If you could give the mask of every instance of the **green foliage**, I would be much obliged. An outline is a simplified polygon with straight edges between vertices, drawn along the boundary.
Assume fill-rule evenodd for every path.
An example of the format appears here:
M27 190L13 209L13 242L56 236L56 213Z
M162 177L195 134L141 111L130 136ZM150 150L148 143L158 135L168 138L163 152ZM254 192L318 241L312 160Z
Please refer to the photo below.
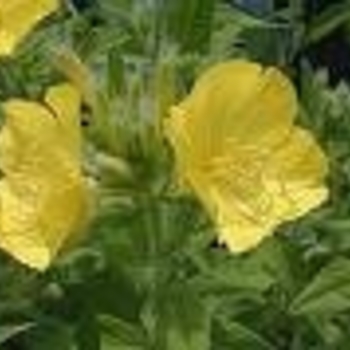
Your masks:
M292 312L296 314L305 314L311 316L315 315L318 316L331 316L340 312L346 310L350 307L349 290L350 286L348 270L350 265L347 259L339 257L332 261L318 273L316 277L305 288L297 297L293 302L292 308Z
M12 338L23 332L27 331L33 324L29 323L22 323L24 324L6 325L1 326L0 331L0 344L3 344Z

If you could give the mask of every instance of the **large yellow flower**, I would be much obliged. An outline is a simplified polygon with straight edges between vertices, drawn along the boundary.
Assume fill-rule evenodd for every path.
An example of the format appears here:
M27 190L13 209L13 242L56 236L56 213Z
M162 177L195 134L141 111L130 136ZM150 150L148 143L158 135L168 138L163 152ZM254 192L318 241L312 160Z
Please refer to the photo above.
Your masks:
M298 112L298 103L293 87L286 77L275 68L263 68L258 64L241 60L236 60L216 65L199 78L192 91L184 101L172 109L170 118L166 122L166 133L174 149L179 174L193 189L218 226L219 240L227 245L231 251L240 252L250 249L255 246L265 237L271 235L278 225L301 216L324 201L328 195L324 182L327 171L327 162L324 155L309 132L292 124Z
M3 173L3 177L0 182L0 246L9 253L23 263L35 268L42 270L46 268L62 246L72 234L80 230L88 211L90 201L86 181L82 174L81 163L80 94L75 88L68 84L61 84L49 89L47 93L43 104L17 99L10 100L3 105L6 120L0 134L0 167Z
M26 34L41 20L49 14L57 9L59 5L59 0L2 0L0 3L0 55L8 55L12 53L19 42L22 41Z

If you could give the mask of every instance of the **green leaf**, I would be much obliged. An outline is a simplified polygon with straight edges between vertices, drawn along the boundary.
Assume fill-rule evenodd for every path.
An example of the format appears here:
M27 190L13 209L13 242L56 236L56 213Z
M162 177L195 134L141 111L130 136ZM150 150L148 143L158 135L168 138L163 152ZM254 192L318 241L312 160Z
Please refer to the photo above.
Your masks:
M119 318L114 317L106 315L101 315L99 319L101 342L101 350L110 350L114 349L123 350L140 350L146 348L146 341L144 333L142 329L138 326L125 321Z
M202 52L207 50L212 26L215 0L188 0L166 1L163 0L163 12L160 10L160 16L166 15L167 23L165 24L170 38L172 38L184 52Z
M107 71L108 69L107 79L109 96L114 97L119 93L121 93L125 88L125 83L124 79L125 71L124 63L120 52L119 52L118 48L112 48L108 54L108 64Z
M265 20L257 17L238 8L236 8L228 4L220 4L217 8L215 15L214 28L212 32L210 46L210 53L213 58L218 61L236 54L243 50L238 48L242 41L242 33L250 29L254 29L258 32L277 25L271 24Z
M346 258L340 257L334 260L322 269L311 282L296 298L293 302L290 309L292 313L296 315L321 316L331 316L350 308L350 260Z
M221 319L215 333L214 338L214 346L211 348L214 350L228 350L232 349L247 350L255 349L253 350L275 350L277 349L259 334L253 330L238 322L234 321L229 321Z
M37 323L29 332L24 335L23 340L22 346L27 350L48 350L46 349L55 350L76 350L75 344L73 338L73 330L68 325L57 320L52 319L50 320L43 320Z
M10 339L18 335L23 332L27 331L29 329L33 326L33 323L29 322L26 323L13 325L1 325L0 328L0 344L4 343Z
M310 27L308 28L308 32L306 36L306 40L307 44L315 43L319 41L326 36L342 25L350 20L350 7L348 2L344 2L342 3L336 3L328 6L326 10L316 17L311 23Z
M290 293L293 289L293 278L290 264L289 263L289 253L287 248L277 239L272 238L266 241L252 253L245 256L237 257L227 254L215 254L210 258L197 262L197 264L201 264L201 273L193 277L192 283L206 293L231 294L239 292L258 294L264 293L277 284ZM196 257L192 252L192 258L199 259L202 257Z
M210 324L212 305L209 301L204 299L191 288L183 281L170 281L165 285L161 286L158 291L153 294L146 304L142 316L143 322L150 338L151 343L155 349L174 350L208 350L210 346Z

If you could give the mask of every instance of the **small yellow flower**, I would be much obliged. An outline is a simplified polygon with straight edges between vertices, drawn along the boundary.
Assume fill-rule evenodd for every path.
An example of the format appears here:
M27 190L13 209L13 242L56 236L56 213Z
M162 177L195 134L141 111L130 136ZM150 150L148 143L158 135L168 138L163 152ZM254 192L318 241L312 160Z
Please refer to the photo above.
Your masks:
M0 6L0 56L5 55L10 55L18 44L37 23L49 14L56 10L59 6L59 0L2 0Z
M64 243L75 233L80 230L89 210L90 198L87 184L81 169L81 154L80 107L81 97L77 90L69 84L62 84L48 89L44 104L17 99L11 100L3 104L6 120L0 134L0 167L3 173L3 177L0 182L0 247L23 263L40 270L46 269Z
M258 64L241 60L236 60L216 65L200 77L189 96L172 109L171 117L166 121L166 133L174 150L179 174L192 188L217 224L220 241L226 244L232 252L241 252L253 248L264 238L272 234L279 224L299 217L320 204L327 198L328 193L324 183L327 172L327 162L324 155L309 132L292 124L298 112L298 102L292 85L282 73L274 68L263 68Z

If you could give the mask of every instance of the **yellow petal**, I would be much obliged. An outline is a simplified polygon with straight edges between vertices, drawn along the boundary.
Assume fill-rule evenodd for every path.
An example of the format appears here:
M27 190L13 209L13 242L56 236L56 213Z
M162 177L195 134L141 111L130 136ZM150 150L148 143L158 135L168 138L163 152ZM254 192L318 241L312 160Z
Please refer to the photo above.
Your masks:
M294 127L292 132L282 145L271 155L266 168L266 177L270 187L274 190L276 199L284 200L286 208L284 212L281 209L284 205L276 203L276 215L280 215L288 219L294 219L304 214L324 201L329 194L324 182L328 172L328 163L326 157L317 144L315 140L309 132L299 127Z
M86 188L81 178L72 179L64 178L55 179L51 177L37 178L26 176L21 183L3 180L0 187L1 191L0 201L1 215L0 227L1 231L0 246L19 261L31 267L41 270L47 268L65 242L71 236L73 230L79 227L80 221L84 219L87 208L87 200Z
M253 248L265 238L271 235L281 223L295 219L305 214L325 201L329 193L324 183L324 179L327 173L327 162L323 154L310 133L295 126L292 133L279 148L274 151L261 170L260 181L250 181L248 173L245 178L247 189L240 188L242 193L236 193L228 188L224 190L220 187L218 181L209 183L208 187L213 189L209 200L215 204L215 216L218 226L220 240L226 244L232 252L241 252ZM236 184L239 179L234 173L226 173L226 181L232 181ZM222 176L225 180L225 168ZM229 180L234 176L235 180Z
M4 104L3 107L6 117L6 123L1 131L0 138L0 150L1 170L10 176L15 173L20 169L39 169L43 162L45 165L49 160L46 152L50 152L46 145L56 141L57 135L55 118L49 111L39 104L32 102L15 99ZM31 158L32 154L35 157Z
M72 84L62 84L48 90L45 100L48 106L50 106L55 113L57 124L58 124L57 129L62 145L64 145L68 148L68 152L75 156L79 159L81 156L81 128L80 111L82 95ZM65 142L62 141L64 137Z
M247 251L256 247L264 239L272 235L277 225L273 218L266 217L264 221L261 217L252 215L254 213L247 213L243 210L234 202L226 202L224 198L218 198L217 203L217 213L216 218L219 242L225 244L231 252L239 253Z
M86 218L90 203L90 199L86 181L83 176L81 168L80 150L81 144L79 113L80 98L74 88L65 84L49 89L46 99L46 105L28 101L12 100L4 104L6 120L0 134L0 165L4 175L0 183L0 246L20 261L32 267L39 269L45 269L65 243L80 226L82 221Z
M263 69L259 64L239 60L220 64L210 69L197 81L193 90L185 100L175 108L185 115L183 125L186 133L196 149L199 157L207 157L225 147L228 142L235 142L256 145L260 142L276 145L288 133L293 121L297 114L297 102L294 90L288 79L279 71L273 68Z
M0 7L0 55L8 55L12 53L20 41L22 41L32 28L41 20L59 7L59 0L11 0L7 1L2 1Z
M324 182L328 170L325 157L313 138L309 133L292 124L299 108L293 87L287 78L275 68L264 69L258 64L239 60L221 64L210 69L197 81L193 90L183 102L173 108L165 126L166 135L173 147L178 171L181 177L187 181L217 224L219 239L227 244L230 250L238 252L252 248L264 238L272 234L281 223L301 216L324 201L328 195Z

